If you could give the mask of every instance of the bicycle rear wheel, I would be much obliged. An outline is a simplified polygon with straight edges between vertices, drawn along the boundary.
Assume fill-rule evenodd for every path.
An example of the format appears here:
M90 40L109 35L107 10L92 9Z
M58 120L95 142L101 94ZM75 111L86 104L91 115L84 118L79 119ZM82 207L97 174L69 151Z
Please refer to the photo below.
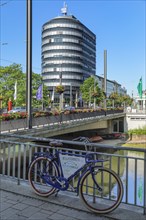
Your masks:
M30 185L31 183L32 188L35 192L37 194L41 196L48 196L54 193L56 189L52 186L46 183L47 179L47 175L50 180L50 177L57 176L59 175L59 171L58 167L56 163L51 161L49 158L40 157L35 160L34 160L30 166L28 173L28 178Z
M96 166L95 167L93 167L92 174L90 170L89 170L85 173L80 182L79 189L79 195L84 204L89 210L94 212L98 214L103 214L108 213L112 211L118 207L123 197L123 185L121 180L115 172L106 168L100 168ZM94 176L92 179L92 175ZM95 181L93 179L94 177Z

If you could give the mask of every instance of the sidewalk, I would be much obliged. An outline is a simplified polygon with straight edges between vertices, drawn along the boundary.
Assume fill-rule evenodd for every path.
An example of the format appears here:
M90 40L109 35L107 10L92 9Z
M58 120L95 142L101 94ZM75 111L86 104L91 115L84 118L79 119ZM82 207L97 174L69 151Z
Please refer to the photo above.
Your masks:
M38 220L36 219L43 220L105 220L109 219L128 220L145 220L146 218L142 213L142 209L130 207L129 206L127 210L127 205L121 204L116 210L109 214L103 215L97 215L89 211L84 207L79 198L76 194L70 193L59 193L57 197L53 196L47 197L40 197L33 193L30 186L26 182L21 182L21 185L17 185L15 181L1 177L0 178L0 209L1 213L0 218L2 220L26 220L24 219L33 220Z

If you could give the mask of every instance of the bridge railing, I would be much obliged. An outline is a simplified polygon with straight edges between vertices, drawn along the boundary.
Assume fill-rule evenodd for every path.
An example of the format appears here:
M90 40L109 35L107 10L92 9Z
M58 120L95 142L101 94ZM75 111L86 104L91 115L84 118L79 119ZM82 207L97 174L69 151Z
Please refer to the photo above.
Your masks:
M66 123L76 121L80 121L92 119L96 117L106 117L104 116L119 114L124 113L123 110L118 110L114 109L116 110L106 110L108 111L103 110L99 111L101 110L90 112L82 112L70 113L68 114L62 113L59 115L44 116L40 117L36 117L32 118L32 126L33 128L40 127L40 126L43 127L50 126L63 123L65 124ZM6 131L8 132L28 129L28 123L27 118L21 118L23 119L18 118L18 119L7 120L1 121L0 119L0 132L2 133Z
M146 149L133 148L118 146L119 147L98 144L77 142L78 141L71 141L61 140L65 146L62 149L67 152L77 153L81 155L85 153L85 146L88 151L98 153L99 157L108 159L108 161L104 163L104 166L108 167L116 172L120 176L124 186L124 194L122 202L123 203L143 208L143 213L146 214ZM0 176L13 179L15 179L19 185L23 181L28 182L27 176L28 166L32 159L33 153L39 151L45 151L48 147L48 142L55 139L39 138L33 138L34 143L26 142L26 138L20 142L9 140L1 136L0 143ZM27 140L30 138L28 136ZM17 135L12 136L16 137Z

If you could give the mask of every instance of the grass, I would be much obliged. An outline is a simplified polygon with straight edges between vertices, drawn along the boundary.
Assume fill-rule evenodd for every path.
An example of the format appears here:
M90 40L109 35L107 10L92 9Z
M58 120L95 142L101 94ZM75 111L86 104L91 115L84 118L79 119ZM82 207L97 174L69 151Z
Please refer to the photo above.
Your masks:
M146 149L146 143L141 144L139 143L128 143L121 145L125 147L127 146L128 147L133 147L134 149L134 147L138 148L142 148Z
M144 128L130 129L128 132L129 135L133 134L138 135L146 135L146 126L142 127Z

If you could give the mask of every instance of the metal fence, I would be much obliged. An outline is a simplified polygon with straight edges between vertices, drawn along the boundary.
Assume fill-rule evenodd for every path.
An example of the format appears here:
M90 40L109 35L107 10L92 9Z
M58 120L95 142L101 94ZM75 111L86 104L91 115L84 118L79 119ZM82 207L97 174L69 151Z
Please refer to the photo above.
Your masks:
M104 164L104 166L108 167L116 172L121 178L124 186L124 190L123 203L132 205L137 206L143 208L143 213L146 214L146 149L133 148L118 146L119 147L98 144L77 142L78 141L73 141L59 140L64 144L62 149L66 152L70 152L74 154L78 153L83 154L85 153L85 149L91 152L96 152L100 157L108 159ZM1 136L0 143L0 177L6 177L17 180L18 184L21 184L22 181L27 181L27 172L28 166L32 159L33 153L39 151L45 151L49 142L55 139L39 138L32 138L24 136L21 142L14 141L6 139L5 137ZM26 142L26 137L29 141L29 138L35 142ZM19 137L16 135L11 135L11 137Z

